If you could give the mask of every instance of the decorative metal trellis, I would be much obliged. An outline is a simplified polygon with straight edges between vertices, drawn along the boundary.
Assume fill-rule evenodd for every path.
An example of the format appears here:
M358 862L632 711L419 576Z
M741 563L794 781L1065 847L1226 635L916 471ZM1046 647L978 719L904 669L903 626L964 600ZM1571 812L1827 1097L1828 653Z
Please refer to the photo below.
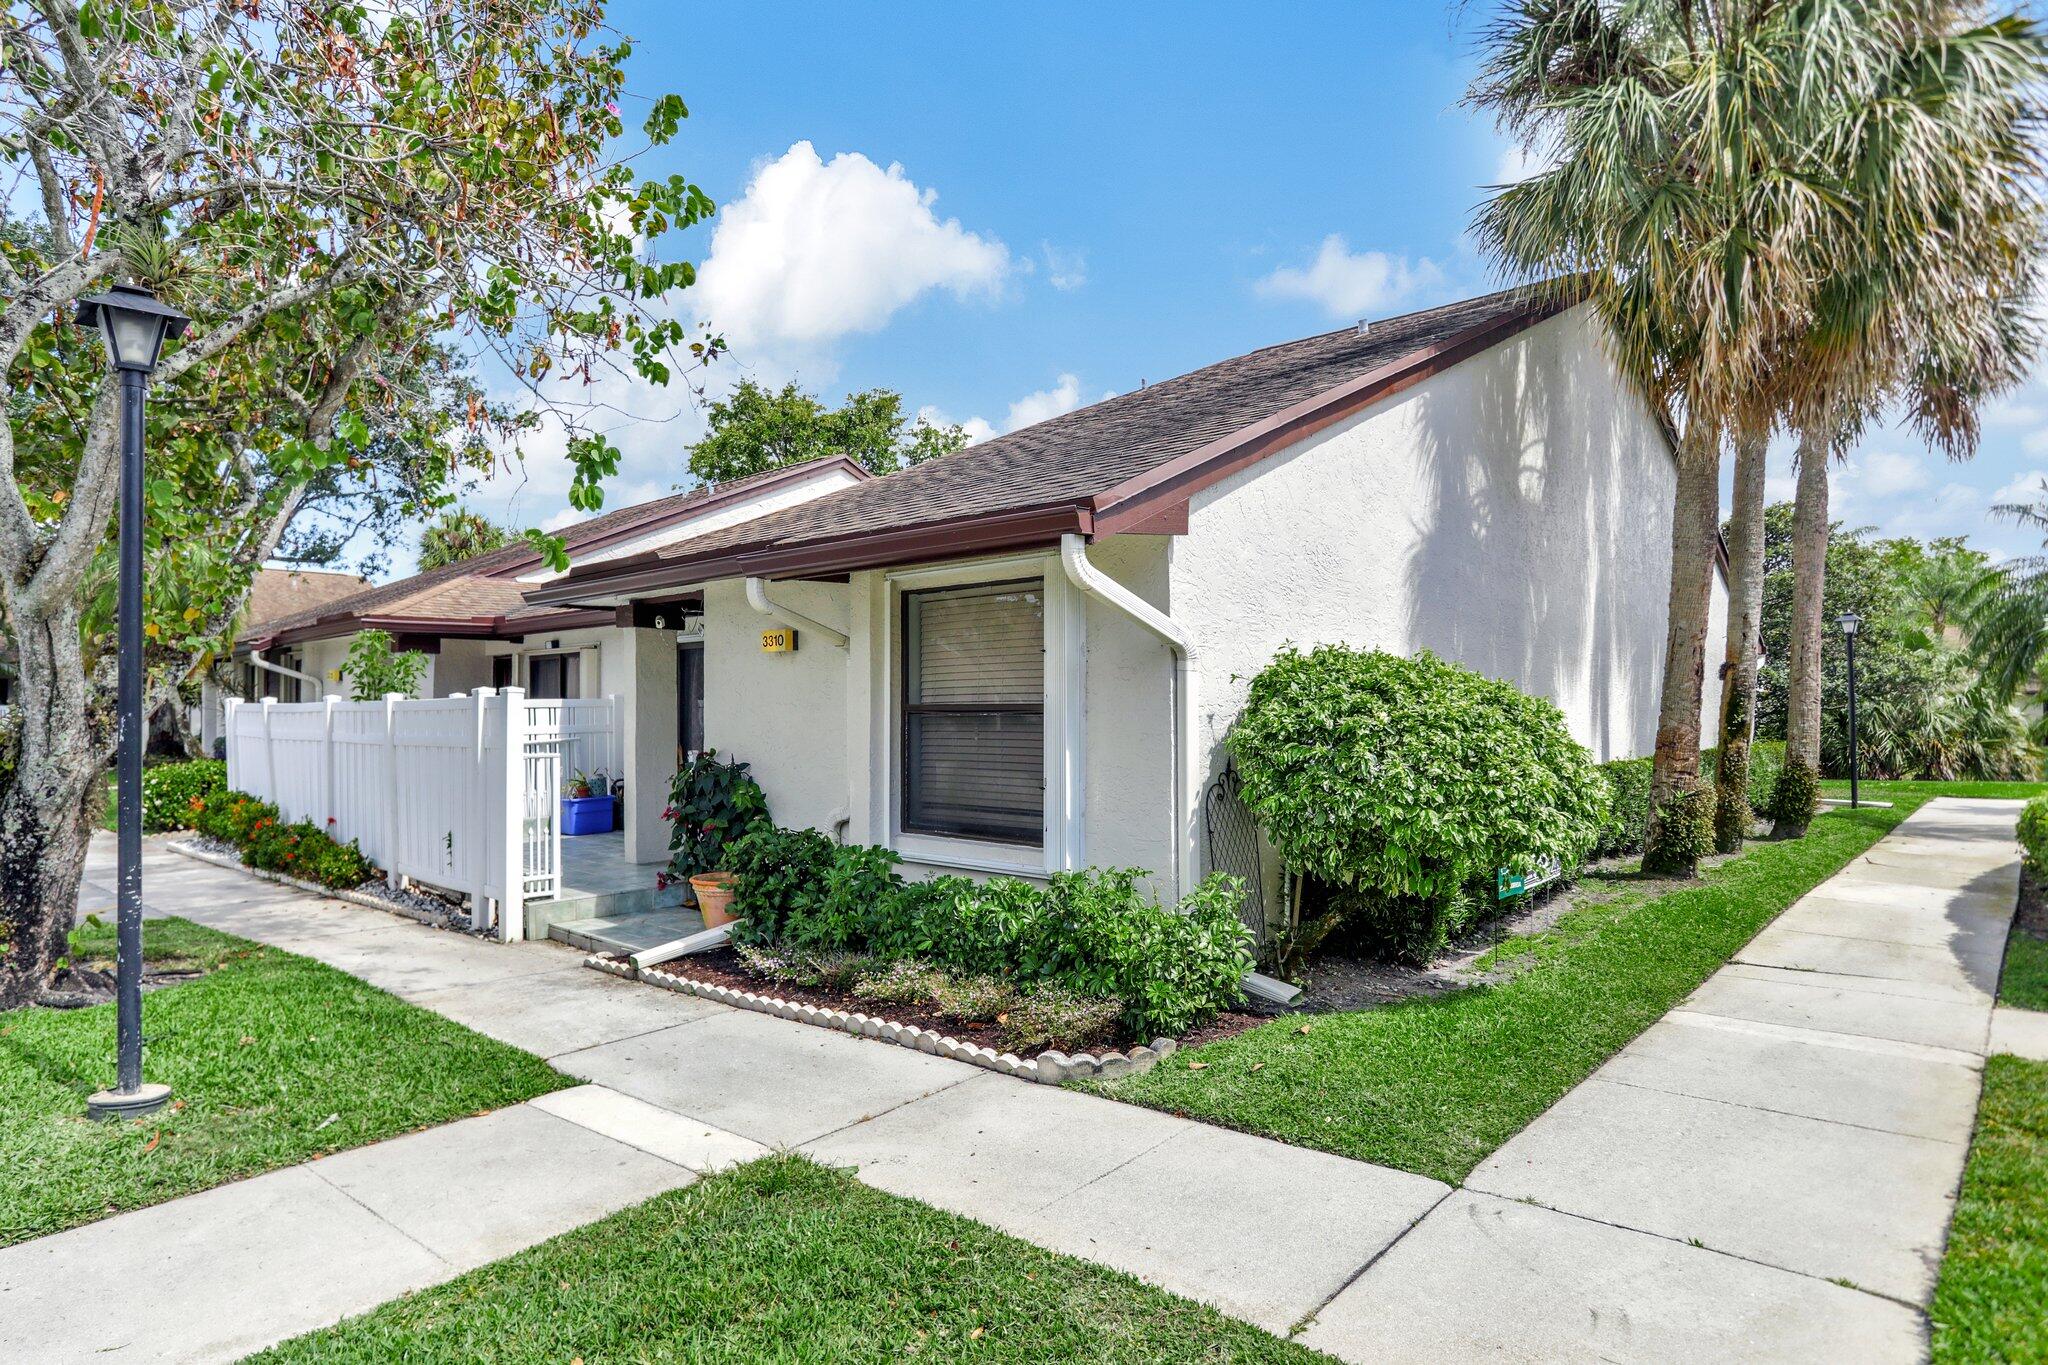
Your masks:
M1269 925L1264 896L1256 819L1240 798L1240 781L1233 766L1227 766L1206 792L1204 806L1210 868L1239 878L1245 889L1240 905L1240 917L1253 934L1257 951L1263 960L1268 945Z

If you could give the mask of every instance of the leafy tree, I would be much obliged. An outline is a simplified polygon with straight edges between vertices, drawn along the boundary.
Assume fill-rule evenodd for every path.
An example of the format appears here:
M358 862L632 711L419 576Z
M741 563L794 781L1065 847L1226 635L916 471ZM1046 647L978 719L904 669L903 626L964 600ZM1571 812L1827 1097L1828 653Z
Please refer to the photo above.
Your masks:
M1821 650L1820 773L1840 777L1848 774L1846 648L1834 620L1850 610L1862 618L1857 639L1860 771L1870 777L1999 779L2032 776L2037 760L2024 718L1972 668L1967 644L1932 626L1928 592L1938 574L1961 574L1984 557L1956 541L1875 540L1864 531L1844 531L1837 525L1829 529L1823 612L1829 625ZM1766 661L1760 685L1758 734L1766 739L1783 736L1791 706L1788 642L1793 631L1795 508L1782 502L1767 509L1763 638Z
M351 687L351 698L356 701L375 701L390 693L413 694L417 689L427 662L425 654L417 650L395 651L392 636L382 629L367 629L358 632L350 644L342 672Z
M460 562L503 547L515 538L512 531L471 510L458 508L446 511L422 533L418 558L418 569L425 571Z
M690 470L706 483L719 483L833 455L847 455L875 474L885 474L955 452L968 444L964 430L956 425L939 426L905 414L900 394L882 388L851 394L834 410L790 382L777 391L744 379L727 398L708 405L708 434L691 449Z
M0 606L20 663L19 727L0 804L0 1009L39 997L62 954L89 828L88 799L109 754L111 520L118 470L118 393L98 341L71 322L78 297L123 279L147 285L195 318L155 373L149 419L147 638L152 706L222 651L257 567L275 553L331 550L352 516L412 517L439 505L453 466L519 450L547 407L566 436L573 506L595 508L619 452L549 385L551 374L585 382L608 370L662 383L719 353L716 338L692 339L661 301L695 277L688 262L656 260L641 244L706 217L710 200L681 176L640 180L616 151L628 43L600 28L597 6L565 0L418 0L259 6L28 0L0 13L0 114L10 131L1 146L27 214L0 233ZM517 414L487 403L467 366L484 353L529 387L529 409ZM648 105L644 136L669 141L686 110L666 94ZM539 538L552 563L563 561L560 542Z

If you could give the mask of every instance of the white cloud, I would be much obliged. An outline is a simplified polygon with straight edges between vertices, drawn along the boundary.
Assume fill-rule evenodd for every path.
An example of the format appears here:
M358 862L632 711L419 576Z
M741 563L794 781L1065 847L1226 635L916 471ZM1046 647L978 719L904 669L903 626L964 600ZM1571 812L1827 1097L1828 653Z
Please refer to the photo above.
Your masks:
M2036 501L2044 495L2044 487L2048 487L2048 471L2032 470L2016 476L1991 494L1989 500L1993 504L2024 504Z
M1115 397L1115 390L1106 390L1093 400L1085 398L1079 376L1063 371L1051 386L1025 395L1009 404L1007 414L1000 424L976 415L958 423L966 432L971 443L978 443L1073 411L1087 403ZM919 410L919 417L936 425L951 425L954 420L938 408L927 405Z
M1013 431L1074 410L1083 404L1079 378L1071 373L1061 373L1051 388L1035 391L1010 404L1003 430Z
M1407 258L1376 251L1352 253L1342 235L1333 233L1324 239L1313 261L1305 267L1283 267L1262 278L1255 287L1263 298L1312 301L1332 317L1365 317L1399 303L1418 292L1442 283L1443 273L1437 265L1424 257L1411 264Z
M1542 171L1550 169L1554 163L1550 156L1519 144L1510 144L1501 151L1496 162L1493 184L1504 185L1516 183Z
M1056 289L1065 292L1080 288L1087 283L1087 261L1084 253L1062 249L1044 241L1040 246L1046 265L1048 282Z
M1891 451L1874 451L1860 457L1845 471L1846 481L1858 486L1863 493L1873 497L1888 497L1925 488L1930 480L1924 461L1915 456Z
M743 196L722 208L692 301L704 318L736 346L787 344L817 347L847 335L878 330L899 310L935 289L964 298L997 296L1013 268L1010 253L1000 240L963 229L957 219L939 219L932 210L937 192L915 185L897 163L884 168L859 153L841 153L826 163L807 140L759 167Z

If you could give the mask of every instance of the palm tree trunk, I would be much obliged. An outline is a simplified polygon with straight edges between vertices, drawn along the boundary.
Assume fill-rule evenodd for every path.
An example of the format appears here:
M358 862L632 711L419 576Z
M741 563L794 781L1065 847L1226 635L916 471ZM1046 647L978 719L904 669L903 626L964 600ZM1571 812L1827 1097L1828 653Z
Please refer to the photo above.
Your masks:
M1763 524L1766 478L1766 438L1746 434L1736 442L1732 505L1728 531L1729 601L1715 788L1715 849L1725 854L1740 850L1752 818L1748 796L1751 736L1759 663L1759 631L1762 599L1764 548Z
M1821 664L1826 556L1829 536L1828 440L1816 431L1802 432L1792 535L1794 581L1791 608L1785 766L1773 801L1774 833L1784 838L1803 834L1817 807L1821 735Z
M1711 792L1700 781L1700 746L1706 647L1719 526L1719 430L1695 417L1680 444L1673 521L1666 653L1653 767L1644 870L1661 875L1694 876L1699 857L1712 846Z

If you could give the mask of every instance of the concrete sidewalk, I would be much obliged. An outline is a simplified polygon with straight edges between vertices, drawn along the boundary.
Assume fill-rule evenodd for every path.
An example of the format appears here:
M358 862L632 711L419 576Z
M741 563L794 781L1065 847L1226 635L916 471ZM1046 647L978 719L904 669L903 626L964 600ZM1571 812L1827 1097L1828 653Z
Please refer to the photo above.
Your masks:
M1971 1134L2004 939L2016 904L2019 863L2012 835L2019 802L1930 801L1872 849L1788 910L1695 993L1474 1171L1467 1184L1318 1316L1305 1341L1351 1359L1501 1355L1518 1359L1921 1359L1927 1350L1924 1323Z
M1308 1343L1354 1361L1499 1354L1512 1358L1914 1358L1976 1101L1998 957L2016 897L2015 803L1936 801L1781 918L1696 993L1475 1171L1467 1189L1274 1142L589 972L576 955L551 944L494 945L263 883L152 848L146 894L154 912L178 914L316 958L533 1053L591 1085L476 1120L338 1156L0 1252L0 1358L80 1359L129 1342L153 1359L221 1359L346 1315L690 1178L705 1165L768 1148L795 1148L858 1170L863 1180L1121 1269L1280 1333L1307 1321ZM486 1177L498 1222L478 1230L456 1215L465 1200L411 1196L483 1188L452 1153L477 1150L465 1129L518 1124L513 1160ZM194 1271L150 1301L83 1302L74 1285L165 1273L168 1248ZM262 1225L260 1190L297 1213L274 1261L249 1257L237 1229ZM377 1254L362 1217L380 1217L416 1251ZM36 1350L17 1351L9 1324L48 1313ZM328 1175L360 1164L344 1211ZM317 1293L301 1284L307 1264L324 1267Z

